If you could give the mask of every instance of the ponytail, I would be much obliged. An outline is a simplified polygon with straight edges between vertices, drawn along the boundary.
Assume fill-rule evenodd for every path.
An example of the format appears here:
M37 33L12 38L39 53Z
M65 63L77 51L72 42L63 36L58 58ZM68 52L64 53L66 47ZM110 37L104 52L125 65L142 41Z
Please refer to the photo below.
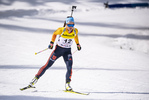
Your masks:
M63 27L67 26L66 25L66 22L65 20Z

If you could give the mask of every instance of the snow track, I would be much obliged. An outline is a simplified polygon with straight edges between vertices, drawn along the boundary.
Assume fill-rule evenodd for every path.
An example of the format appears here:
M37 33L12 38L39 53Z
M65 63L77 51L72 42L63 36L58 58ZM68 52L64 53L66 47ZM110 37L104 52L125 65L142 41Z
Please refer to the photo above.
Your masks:
M13 2L9 0L6 1L2 0L0 3L1 7L0 14L0 75L1 78L0 83L0 100L149 100L149 60L149 19L149 9L147 8L142 9L138 8L134 9L104 9L102 5L104 0L97 2L96 0L90 1L92 0L74 0L67 4L67 0L63 2L59 1L49 0L38 1L30 0L21 1L13 0ZM53 32L59 27L63 26L63 23L67 15L70 15L70 9L71 5L75 5L78 7L74 13L74 17L76 23L75 27L79 29L79 40L82 47L82 51L78 51L73 54L73 72L71 85L75 91L90 93L88 96L66 93L62 91L65 89L65 80L66 68L62 58L58 59L54 64L39 80L35 89L31 89L24 91L20 91L19 89L29 84L29 83L41 66L45 64L52 50L48 50L38 55L33 55L37 52L46 48L49 44ZM137 2L141 0L120 0L118 3L124 3L129 1ZM72 53L77 49L75 43L72 47ZM116 3L115 0L111 0L111 3ZM147 0L143 1L149 2Z

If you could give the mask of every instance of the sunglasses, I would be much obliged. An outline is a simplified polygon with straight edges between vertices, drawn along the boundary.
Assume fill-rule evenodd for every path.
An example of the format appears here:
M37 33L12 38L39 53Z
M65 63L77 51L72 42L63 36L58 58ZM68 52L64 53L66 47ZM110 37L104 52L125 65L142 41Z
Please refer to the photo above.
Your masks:
M68 27L74 27L74 24L67 24Z

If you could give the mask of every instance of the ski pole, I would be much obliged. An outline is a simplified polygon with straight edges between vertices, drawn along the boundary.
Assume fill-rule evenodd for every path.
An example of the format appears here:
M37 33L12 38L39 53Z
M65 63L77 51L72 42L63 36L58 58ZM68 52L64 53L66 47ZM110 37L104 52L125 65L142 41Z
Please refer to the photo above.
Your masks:
M73 56L75 52L76 54L77 50L76 50L72 53Z
M35 56L36 55L44 51L48 50L48 48L45 49L38 52L35 52Z

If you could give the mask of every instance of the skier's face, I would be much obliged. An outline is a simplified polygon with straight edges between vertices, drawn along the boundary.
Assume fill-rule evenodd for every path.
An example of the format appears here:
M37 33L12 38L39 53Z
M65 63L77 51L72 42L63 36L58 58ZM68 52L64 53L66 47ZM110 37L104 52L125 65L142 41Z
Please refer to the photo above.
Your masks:
M66 27L69 32L71 32L72 31L74 26L73 27L74 23L72 22L70 22L66 24Z

